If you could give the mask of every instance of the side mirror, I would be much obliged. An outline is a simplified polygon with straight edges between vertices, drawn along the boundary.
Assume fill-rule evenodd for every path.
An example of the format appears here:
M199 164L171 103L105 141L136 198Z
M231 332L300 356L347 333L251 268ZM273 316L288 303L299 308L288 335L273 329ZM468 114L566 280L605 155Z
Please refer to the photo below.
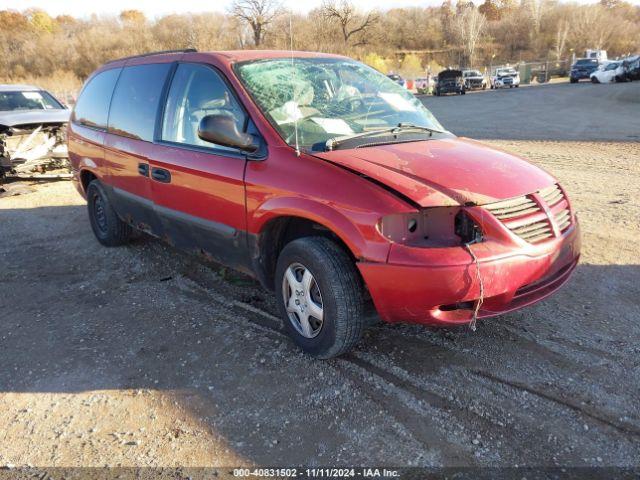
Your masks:
M199 138L205 141L228 147L235 148L251 153L257 151L259 147L253 135L238 131L236 123L232 117L227 115L206 115L200 122L198 130L198 134Z

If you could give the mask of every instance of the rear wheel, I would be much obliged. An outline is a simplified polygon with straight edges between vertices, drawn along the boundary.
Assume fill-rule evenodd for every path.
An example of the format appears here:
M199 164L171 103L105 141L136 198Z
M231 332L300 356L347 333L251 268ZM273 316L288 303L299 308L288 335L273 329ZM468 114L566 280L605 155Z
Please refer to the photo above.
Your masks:
M91 225L94 234L100 243L106 246L119 246L127 243L132 235L132 228L119 218L111 205L103 187L98 180L93 180L89 185L87 189L87 200L88 212Z
M334 242L324 237L305 237L293 241L286 245L279 256L276 269L276 293L279 298L278 305L288 333L293 340L304 352L321 359L326 359L338 356L350 350L360 339L365 326L363 284L352 259Z

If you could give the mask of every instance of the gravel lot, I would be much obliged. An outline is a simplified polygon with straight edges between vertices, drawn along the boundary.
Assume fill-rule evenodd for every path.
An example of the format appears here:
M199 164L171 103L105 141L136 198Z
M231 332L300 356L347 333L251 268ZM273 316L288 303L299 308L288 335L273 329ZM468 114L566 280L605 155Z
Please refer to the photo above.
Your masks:
M640 143L627 142L640 132L639 116L620 119L630 111L620 98L640 93L639 85L564 85L480 93L461 97L424 99L449 130L478 138L501 138L487 143L522 155L555 174L569 191L578 210L583 230L583 259L570 283L553 297L533 307L481 323L475 333L466 328L446 330L404 325L373 327L353 354L327 362L311 361L284 337L271 296L245 277L185 256L155 240L141 239L122 249L104 249L92 237L83 202L68 181L42 184L32 193L0 200L0 465L68 466L403 465L454 466L637 466L640 455L640 260L638 256L640 205ZM595 125L594 115L608 117ZM595 138L609 141L589 144Z

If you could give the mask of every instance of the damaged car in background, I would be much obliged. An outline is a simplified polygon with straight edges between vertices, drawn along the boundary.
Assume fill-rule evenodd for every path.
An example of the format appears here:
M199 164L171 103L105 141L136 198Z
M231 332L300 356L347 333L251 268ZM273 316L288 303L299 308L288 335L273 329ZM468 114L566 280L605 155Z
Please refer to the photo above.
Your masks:
M8 176L17 176L23 178L63 178L70 177L66 139L66 127L71 111L49 93L37 87L22 85L0 85L0 184Z
M464 82L466 89L470 90L477 89L486 89L487 83L485 76L478 70L464 70L463 73Z
M435 89L436 96L439 96L451 93L463 95L466 93L466 89L462 71L453 69L447 69L439 72Z

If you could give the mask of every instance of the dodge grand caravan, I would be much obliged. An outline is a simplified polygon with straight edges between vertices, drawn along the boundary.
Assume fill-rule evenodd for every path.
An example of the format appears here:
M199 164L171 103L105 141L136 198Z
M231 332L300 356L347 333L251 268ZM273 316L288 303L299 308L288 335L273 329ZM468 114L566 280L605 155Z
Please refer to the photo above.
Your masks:
M449 133L411 93L377 71L346 57L302 52L252 51L204 53L188 50L126 58L107 63L88 78L73 112L67 137L77 190L87 199L90 224L98 240L107 247L125 244L135 228L172 244L250 274L275 293L285 325L296 344L313 356L326 359L348 351L358 340L365 325L363 310L371 300L384 321L441 325L464 324L517 309L543 299L565 283L579 260L580 228L565 190L552 176L522 159Z

